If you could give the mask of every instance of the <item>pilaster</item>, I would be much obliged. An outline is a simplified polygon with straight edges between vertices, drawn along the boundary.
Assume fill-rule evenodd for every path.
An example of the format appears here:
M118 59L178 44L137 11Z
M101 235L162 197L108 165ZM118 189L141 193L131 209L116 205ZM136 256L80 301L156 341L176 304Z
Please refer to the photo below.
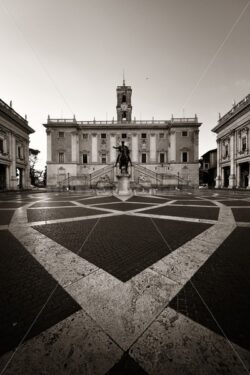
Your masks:
M79 161L79 144L78 133L76 132L72 132L71 135L71 158L72 162L78 163Z
M132 137L132 162L138 162L138 136L137 134L133 134Z
M198 129L194 131L194 162L198 162L199 160L199 129Z
M176 133L173 129L170 133L170 162L172 161L176 161Z
M46 131L47 135L47 162L50 162L51 160L51 154L52 156L51 148L52 144L51 139L51 131L48 130Z
M215 188L221 188L221 169L220 165L221 157L221 144L220 140L217 140L217 170L216 183Z
M239 188L241 187L240 174L240 164L236 164L236 187Z
M16 139L14 134L11 134L11 153L12 159L10 167L10 189L15 190L17 190L17 185L16 168Z
M24 146L24 156L26 163L23 175L23 187L27 189L30 188L30 175L29 158L29 145L27 141Z
M155 134L150 134L150 161L152 162L156 162L156 138Z
M115 134L111 134L110 137L110 162L113 163L116 161L116 150L112 147L115 146L116 148L116 136Z
M92 162L97 162L98 160L97 143L97 134L92 134L91 137L91 158Z
M229 184L229 188L235 188L236 186L235 168L235 133L234 131L230 133L230 169Z

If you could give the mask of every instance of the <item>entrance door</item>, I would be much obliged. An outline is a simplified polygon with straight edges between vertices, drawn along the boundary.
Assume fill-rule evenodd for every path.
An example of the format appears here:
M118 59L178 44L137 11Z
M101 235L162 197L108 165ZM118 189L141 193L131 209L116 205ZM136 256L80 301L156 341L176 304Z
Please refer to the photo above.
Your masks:
M6 166L1 164L0 165L0 190L5 190L6 188Z
M229 166L227 167L222 168L224 169L224 187L228 187L229 185L230 168Z

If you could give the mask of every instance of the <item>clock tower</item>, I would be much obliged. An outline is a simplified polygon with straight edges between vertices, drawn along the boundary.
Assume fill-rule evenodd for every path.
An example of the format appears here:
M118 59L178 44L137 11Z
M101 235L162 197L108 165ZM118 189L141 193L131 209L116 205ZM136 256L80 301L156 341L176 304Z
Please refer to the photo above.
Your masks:
M125 83L125 79L123 79L123 85L117 87L117 104L116 108L117 112L117 121L122 123L123 122L131 122L131 118L132 110L131 101L132 91L131 86L126 86Z

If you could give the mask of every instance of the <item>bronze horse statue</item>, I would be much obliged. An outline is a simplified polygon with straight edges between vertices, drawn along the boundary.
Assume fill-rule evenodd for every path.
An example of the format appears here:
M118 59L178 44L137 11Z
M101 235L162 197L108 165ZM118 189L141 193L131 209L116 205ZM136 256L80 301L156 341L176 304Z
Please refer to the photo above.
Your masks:
M128 148L124 143L124 141L122 141L122 145L121 145L117 147L114 146L112 147L119 150L119 152L115 165L116 167L119 162L119 168L122 174L123 173L128 174L128 164L129 162L132 167L132 163L130 157L130 152Z

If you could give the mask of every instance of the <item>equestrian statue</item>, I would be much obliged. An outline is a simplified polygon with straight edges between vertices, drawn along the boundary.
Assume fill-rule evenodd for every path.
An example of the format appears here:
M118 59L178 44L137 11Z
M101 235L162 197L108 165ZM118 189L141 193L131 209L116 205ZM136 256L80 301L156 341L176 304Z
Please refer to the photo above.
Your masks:
M118 163L121 173L129 174L128 173L128 164L129 162L132 167L132 163L130 157L130 151L128 147L124 144L124 141L122 141L122 144L116 147L114 146L112 147L120 151L119 152L119 153L116 160L115 167L116 167Z

